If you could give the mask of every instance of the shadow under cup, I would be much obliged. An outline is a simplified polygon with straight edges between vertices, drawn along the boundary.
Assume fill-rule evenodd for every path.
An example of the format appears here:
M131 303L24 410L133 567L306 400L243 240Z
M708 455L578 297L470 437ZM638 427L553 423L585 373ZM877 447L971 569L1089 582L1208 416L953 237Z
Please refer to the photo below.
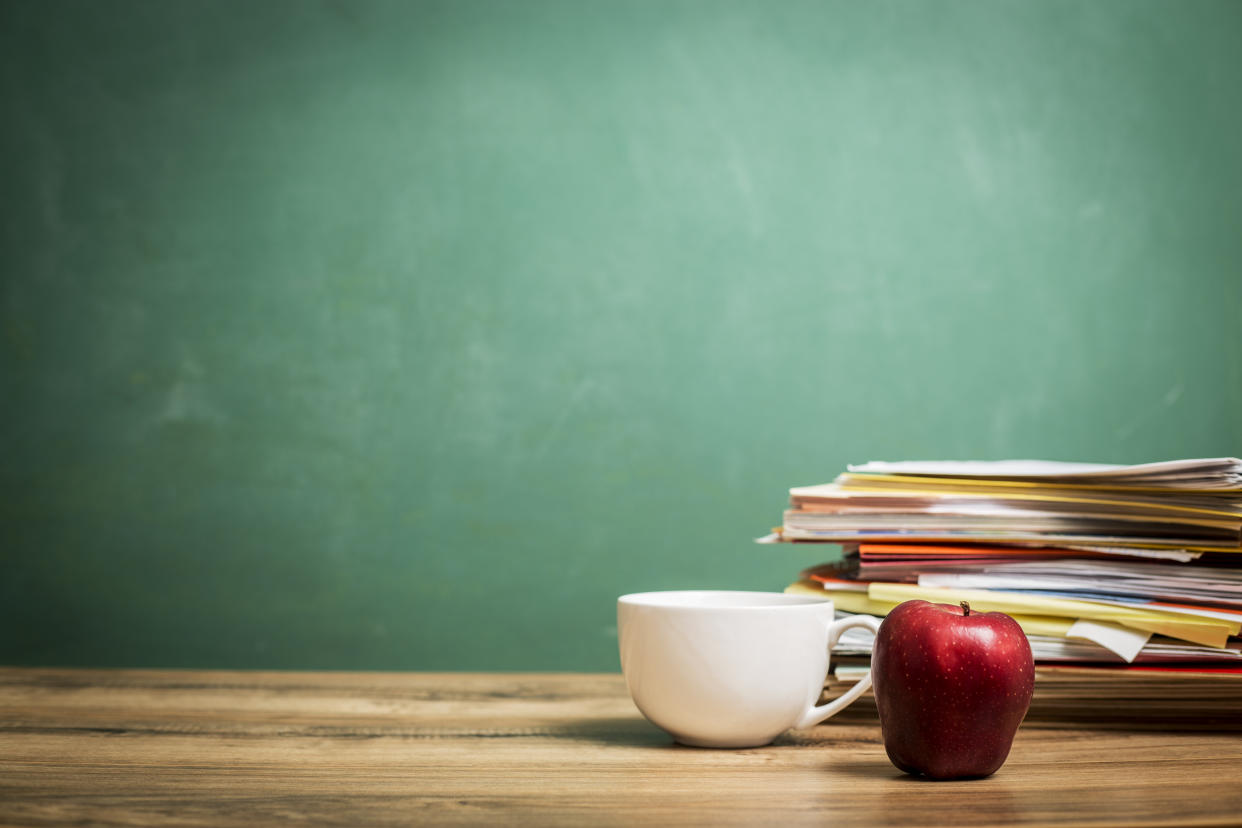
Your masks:
M618 598L618 625L621 665L630 694L643 715L683 744L705 747L750 747L767 744L789 728L813 724L840 708L815 707L828 671L830 638L844 628L834 620L833 602L811 596L739 591L669 591L626 595Z

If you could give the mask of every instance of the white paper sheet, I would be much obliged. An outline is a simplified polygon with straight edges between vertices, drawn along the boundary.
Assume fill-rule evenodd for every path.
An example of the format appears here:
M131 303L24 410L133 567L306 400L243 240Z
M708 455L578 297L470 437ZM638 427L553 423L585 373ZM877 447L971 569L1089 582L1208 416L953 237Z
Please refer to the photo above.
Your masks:
M1194 488L1233 488L1242 483L1242 460L1230 457L1176 460L1133 465L1119 465L1038 460L971 461L874 461L847 466L849 472L884 474L994 478L1060 479L1121 485L1142 485Z
M1151 633L1132 629L1108 622L1093 621L1080 619L1073 624L1065 635L1069 639L1087 641L1094 643L1116 654L1128 663L1132 663L1151 637Z

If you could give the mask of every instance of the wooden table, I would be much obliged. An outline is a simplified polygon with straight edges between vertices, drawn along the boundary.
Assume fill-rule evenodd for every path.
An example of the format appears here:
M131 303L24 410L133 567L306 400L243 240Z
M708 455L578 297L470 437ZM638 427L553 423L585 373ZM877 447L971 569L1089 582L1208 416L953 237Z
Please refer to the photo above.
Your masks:
M301 824L528 824L543 825L679 824L988 825L1216 825L1242 822L1242 738L1229 734L1022 727L1007 764L991 779L936 783L902 775L886 759L877 725L864 717L787 734L770 748L714 751L677 746L638 715L618 675L302 673L0 669L0 824L212 825Z

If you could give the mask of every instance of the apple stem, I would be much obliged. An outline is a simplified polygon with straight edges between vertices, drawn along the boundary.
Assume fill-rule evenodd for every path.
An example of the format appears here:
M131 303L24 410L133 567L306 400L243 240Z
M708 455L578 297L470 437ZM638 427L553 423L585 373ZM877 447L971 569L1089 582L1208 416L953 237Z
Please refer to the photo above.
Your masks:
M960 606L962 607L964 616L969 616L970 612L970 604L966 601L961 601Z

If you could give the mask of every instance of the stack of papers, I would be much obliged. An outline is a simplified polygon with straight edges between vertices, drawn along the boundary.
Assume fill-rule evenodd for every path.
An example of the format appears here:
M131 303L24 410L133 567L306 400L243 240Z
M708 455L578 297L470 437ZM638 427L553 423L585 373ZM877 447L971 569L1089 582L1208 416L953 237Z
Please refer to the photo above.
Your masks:
M1242 544L1242 461L1230 458L1130 466L1117 466L1039 461L896 463L870 463L852 467L830 484L794 488L780 533L781 539L795 541L929 541L1096 547L1106 551L1112 547L1236 551Z
M1160 667L1129 667L1121 668L1036 665L1036 691L1022 727L1110 727L1130 729L1147 727L1165 729L1242 730L1242 706L1239 702L1239 683L1242 673L1228 668ZM840 667L825 685L825 700L839 696L867 672L865 665ZM840 720L873 722L877 717L874 700L868 693L837 716Z
M805 571L788 589L834 598L838 611L882 616L903 600L920 599L955 605L967 600L975 611L1002 611L1014 617L1027 633L1040 665L1182 667L1242 670L1242 461L1233 457L1124 466L1040 461L868 463L851 467L829 484L793 488L783 522L765 541L837 543L844 549L839 559ZM840 653L869 654L865 635L843 640ZM1121 673L1108 669L1100 674L1109 682Z

